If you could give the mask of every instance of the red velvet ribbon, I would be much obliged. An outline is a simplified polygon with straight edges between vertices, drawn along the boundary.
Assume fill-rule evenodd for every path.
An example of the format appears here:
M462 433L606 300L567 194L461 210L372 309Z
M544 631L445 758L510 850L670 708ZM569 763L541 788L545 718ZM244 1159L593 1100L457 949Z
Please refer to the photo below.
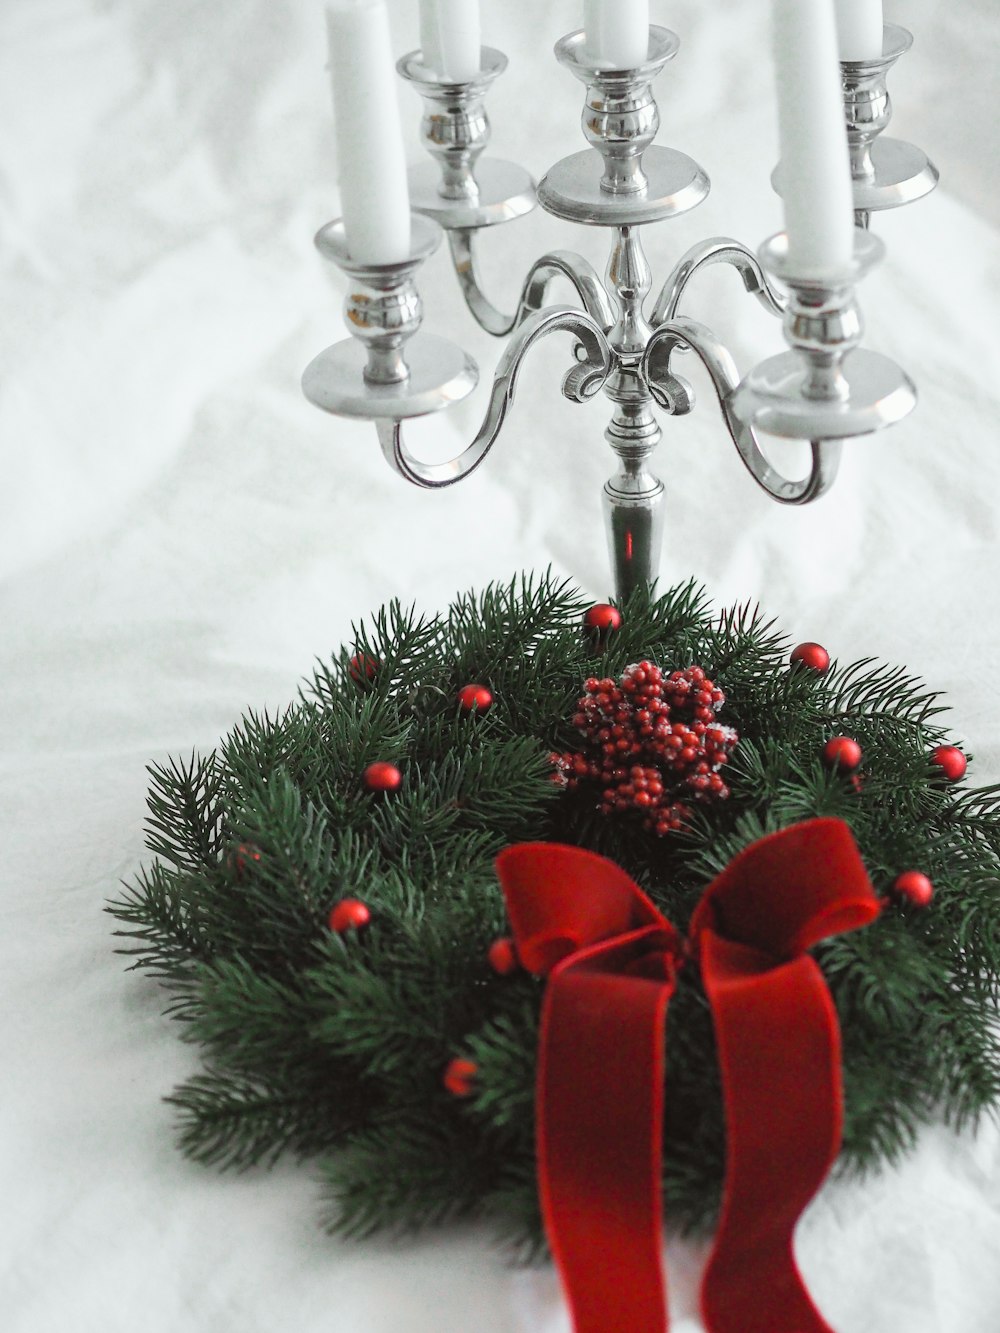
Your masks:
M794 1226L836 1159L842 1126L839 1026L821 970L805 951L823 938L868 924L880 910L852 834L842 821L818 818L789 828L751 844L708 886L691 920L689 945L619 866L586 850L555 844L522 844L503 851L496 863L521 961L530 972L548 976L537 1066L537 1149L539 1185L546 1230L578 1333L662 1333L669 1327L662 1263L662 1141L666 1015L677 972L688 951L697 955L716 1030L727 1128L727 1162L721 1218L702 1286L702 1313L709 1333L831 1333L802 1284L793 1255Z

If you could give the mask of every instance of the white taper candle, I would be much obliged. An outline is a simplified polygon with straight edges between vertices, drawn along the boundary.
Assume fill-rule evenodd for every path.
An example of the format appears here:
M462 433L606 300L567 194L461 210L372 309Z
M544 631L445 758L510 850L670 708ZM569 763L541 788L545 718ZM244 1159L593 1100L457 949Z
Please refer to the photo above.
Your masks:
M847 268L853 253L853 199L832 0L773 0L773 29L781 156L780 179L788 244L788 262L798 275L822 277Z
M385 0L327 0L326 13L342 215L350 255L364 263L394 263L408 258L410 251L410 211L404 147L398 109L397 84Z
M453 82L468 82L479 74L481 66L480 50L481 42L479 0L420 0L420 29L423 63L442 80Z
M836 0L836 20L838 33L840 58L846 61L861 61L879 58L882 54L883 38L883 0Z
M597 64L609 69L631 69L645 62L648 53L649 29L649 0L584 0L585 47L588 54Z

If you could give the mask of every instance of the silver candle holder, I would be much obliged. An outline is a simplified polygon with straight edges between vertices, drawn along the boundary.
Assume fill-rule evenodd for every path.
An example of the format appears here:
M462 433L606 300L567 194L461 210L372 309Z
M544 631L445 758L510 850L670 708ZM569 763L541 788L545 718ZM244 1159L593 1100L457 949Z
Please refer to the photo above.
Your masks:
M320 229L316 244L350 279L344 315L353 338L321 353L304 372L303 389L309 400L330 413L373 420L386 459L408 482L430 489L454 484L481 463L499 435L515 393L518 371L532 345L554 331L571 334L573 353L561 390L570 401L584 402L603 390L613 407L605 438L618 457L618 470L604 485L604 504L617 596L655 578L662 540L664 484L650 470L650 456L662 435L656 412L679 417L695 409L694 390L674 369L674 353L692 350L708 370L732 441L757 484L781 503L802 504L819 497L835 478L843 441L873 433L902 419L915 406L915 387L890 359L859 346L864 328L855 293L858 282L881 257L884 247L867 229L872 212L910 202L934 187L938 174L918 148L880 136L890 119L886 72L912 42L905 30L887 24L881 60L842 63L845 114L851 151L856 222L854 255L844 271L817 279L794 272L781 234L764 242L758 256L732 238L712 238L689 249L667 277L647 319L643 310L653 282L640 240L640 228L678 215L700 204L709 191L708 177L691 157L653 142L660 121L651 83L678 50L678 37L664 28L651 27L646 61L634 70L605 70L590 60L579 30L556 43L556 59L586 86L582 128L589 147L556 163L537 185L518 165L481 156L490 136L484 96L507 63L502 53L483 47L481 74L461 84L436 79L415 51L399 60L398 70L424 98L423 140L433 159L411 173L412 253L402 264L364 265L351 259L338 221ZM447 234L455 270L471 313L487 333L510 338L499 361L482 424L467 447L448 463L424 463L410 452L404 438L404 421L448 407L473 391L477 367L456 344L423 333L414 274ZM612 230L611 249L604 281L580 254L559 250L543 255L530 269L512 315L496 309L483 292L474 259L477 233L527 213L537 200L548 213L565 220ZM742 376L724 343L709 328L676 312L695 273L715 262L734 266L748 292L782 321L789 349ZM761 435L810 442L812 463L807 477L791 481L764 456ZM546 305L547 284L558 274L573 284L578 304Z

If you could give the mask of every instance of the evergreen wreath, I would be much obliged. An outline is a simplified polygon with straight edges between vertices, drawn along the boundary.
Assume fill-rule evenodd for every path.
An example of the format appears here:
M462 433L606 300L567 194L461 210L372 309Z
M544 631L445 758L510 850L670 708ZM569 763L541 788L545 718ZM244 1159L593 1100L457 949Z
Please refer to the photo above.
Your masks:
M151 767L148 847L156 858L109 907L135 965L164 986L183 1038L203 1048L205 1069L173 1092L182 1151L199 1162L240 1169L274 1162L283 1152L321 1161L330 1229L357 1237L383 1228L410 1230L458 1216L486 1216L526 1255L543 1246L534 1155L535 1057L543 982L516 967L492 859L508 843L541 839L581 845L618 861L672 920L683 927L707 883L749 842L807 817L836 816L850 825L886 910L872 926L825 941L815 951L838 1010L843 1037L845 1121L840 1170L859 1172L896 1159L913 1144L919 1125L939 1115L959 1127L1000 1101L1000 1050L994 1016L1000 985L1000 785L975 791L957 783L937 696L903 670L867 659L841 668L797 651L754 606L714 613L692 582L661 595L642 589L602 618L568 585L528 576L457 600L445 616L422 616L394 602L355 630L355 642L318 670L279 716L248 714L213 754ZM728 799L693 801L664 833L617 792L609 801L585 777L567 783L585 699L642 660L668 674L699 667L725 697L717 718L739 735L724 771ZM664 1185L667 1224L686 1232L707 1230L716 1218L724 1169L724 1127L712 1023L696 967L682 971L668 1029ZM934 898L901 892L912 870L930 877Z

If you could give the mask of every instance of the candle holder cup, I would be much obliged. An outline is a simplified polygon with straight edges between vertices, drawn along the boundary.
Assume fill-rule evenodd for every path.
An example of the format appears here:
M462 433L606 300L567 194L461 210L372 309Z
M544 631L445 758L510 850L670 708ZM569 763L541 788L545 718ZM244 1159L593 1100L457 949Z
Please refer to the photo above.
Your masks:
M886 77L896 61L910 49L913 39L907 29L887 23L883 30L883 49L880 57L864 61L845 61L841 63L842 82L857 222L867 227L872 212L900 206L917 200L935 188L939 177L937 169L922 150L911 143L881 135L891 121L892 110Z
M841 62L841 82L851 170L856 225L868 229L872 213L914 202L934 190L939 178L938 170L923 151L913 144L883 135L892 118L892 106L887 84L888 74L895 64L912 46L912 33L897 25L887 24L883 27L882 55L865 60ZM776 193L782 194L782 172L780 162L771 177Z
M316 235L315 244L323 256L337 265L351 281L344 303L344 318L354 341L339 342L318 355L305 370L302 383L305 396L317 406L333 414L368 419L383 416L401 419L428 414L468 395L478 382L476 363L453 343L435 336L419 333L423 308L413 279L418 268L440 246L441 229L430 219L414 214L411 221L411 254L406 260L388 264L372 264L355 259L349 251L343 224L338 220L325 225Z
M413 167L408 173L411 202L415 210L433 218L446 228L478 229L519 218L536 207L535 183L530 174L516 164L494 158L480 158L490 138L490 126L484 99L492 83L508 67L505 54L487 46L481 50L481 71L477 78L462 82L440 79L424 65L419 51L410 52L397 62L397 70L420 94L426 106L421 126L422 143L435 161Z
M759 257L735 238L715 237L691 247L668 274L647 318L645 306L653 280L641 245L641 227L695 208L709 192L709 179L693 158L653 142L660 121L651 82L678 50L678 38L664 28L650 27L646 61L632 70L609 70L589 58L583 32L570 33L555 46L556 59L587 87L581 124L589 147L554 164L538 185L538 202L554 217L611 230L610 254L603 279L579 253L551 250L530 267L514 314L504 314L486 297L476 270L474 237L528 209L526 174L481 156L489 134L482 98L507 63L501 54L484 47L481 77L460 85L435 79L412 52L397 67L425 99L424 142L435 161L411 176L415 216L413 254L403 265L372 267L352 263L336 224L319 232L318 245L360 286L348 296L345 311L354 340L319 355L303 376L306 396L328 411L372 419L384 454L396 472L417 486L436 488L458 482L482 462L496 440L513 402L519 370L532 346L552 332L569 333L573 344L561 391L571 402L585 402L603 390L613 409L604 437L618 458L618 470L604 485L604 508L618 596L655 577L661 541L664 488L649 466L662 432L656 415L684 416L697 406L693 386L674 369L674 353L692 350L707 370L730 435L753 479L777 501L798 504L814 500L834 481L843 440L873 433L903 418L916 402L913 384L890 359L859 347L863 329L855 285L882 254L882 243L859 227L851 262L840 272L809 276L793 271L783 235L765 241ZM470 443L447 463L425 463L404 442L404 420L447 406L472 390L477 369L458 347L418 332L421 314L412 275L440 237L439 223L448 236L453 263L470 311L484 330L509 339L498 365L482 422ZM789 349L743 376L717 333L680 312L693 279L704 267L729 265L769 314L782 318ZM882 61L845 64L845 106L856 164L855 197L886 208L919 196L888 179L900 155L877 137L889 119L884 73L908 44L889 26ZM812 461L807 477L788 479L761 452L758 434L810 442ZM545 304L549 282L559 275L576 294L576 304ZM937 178L927 163L922 182Z

